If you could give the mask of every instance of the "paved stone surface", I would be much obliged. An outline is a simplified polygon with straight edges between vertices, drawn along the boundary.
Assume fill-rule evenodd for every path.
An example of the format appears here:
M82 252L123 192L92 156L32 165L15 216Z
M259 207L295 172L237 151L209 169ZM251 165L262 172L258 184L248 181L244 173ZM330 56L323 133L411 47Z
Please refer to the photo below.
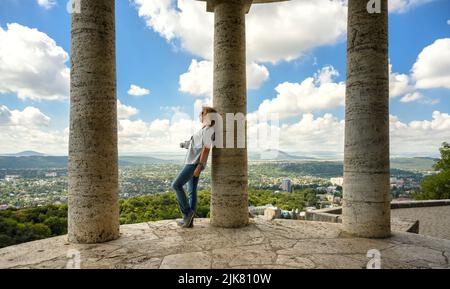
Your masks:
M391 210L391 214L393 217L406 218L410 219L419 220L419 234L427 235L431 236L450 240L450 206L439 206L437 207L425 207L411 208L397 209Z
M212 227L209 219L196 219L194 228L190 229L179 228L174 220L169 220L121 226L121 238L102 244L69 244L65 236L36 241L0 249L0 268L64 268L72 266L79 256L80 268L240 268L366 268L369 259L366 255L368 250L375 249L380 251L382 268L450 268L448 260L450 253L450 240L439 239L410 233L395 232L389 239L370 239L350 237L341 231L342 224L278 219L270 221L262 219L251 219L249 226L239 229Z

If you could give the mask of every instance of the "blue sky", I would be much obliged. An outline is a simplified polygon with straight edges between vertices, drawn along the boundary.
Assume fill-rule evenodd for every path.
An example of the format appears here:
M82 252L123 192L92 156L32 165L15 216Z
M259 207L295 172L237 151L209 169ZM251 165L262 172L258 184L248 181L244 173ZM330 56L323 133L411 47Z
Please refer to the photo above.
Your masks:
M343 117L343 90L345 79L345 1L295 1L287 4L258 5L252 9L247 17L248 61L254 68L249 76L248 111L254 115L265 112L279 113L284 127L279 145L280 149L295 152L310 152L329 151L338 155L342 153ZM211 100L207 81L208 65L211 61L212 15L205 11L204 4L189 0L117 0L116 5L118 98L122 106L122 116L119 122L120 152L126 154L176 150L179 141L188 136L196 120L186 121L194 116L194 107ZM0 126L0 153L12 153L27 149L56 154L66 154L69 107L68 93L65 87L68 78L52 75L69 68L70 63L63 53L70 54L70 16L66 9L66 1L2 0L0 4ZM423 1L393 0L390 16L390 59L393 74L390 85L397 85L397 93L391 92L391 152L396 155L436 155L440 142L450 140L450 60L445 57L450 55L450 0ZM283 24L296 30L294 34L276 30L277 18L268 20L266 33L260 31L266 14L271 12L275 15L283 15ZM288 11L306 11L315 8L319 15L312 15L310 21L298 19L304 17ZM131 84L150 91L147 95L138 96L128 94ZM42 62L33 63L36 58L32 45L48 50L42 58ZM21 72L31 67L35 70L29 77ZM61 48L57 57L51 53L55 47ZM49 83L41 89L36 88L36 83ZM289 101L299 102L292 109L288 106ZM17 23L17 30L6 26L12 23ZM36 29L46 35L33 33L30 29ZM312 77L311 84L301 83ZM22 55L10 57L16 51ZM322 82L318 81L321 76L326 76ZM186 76L185 81L181 81L182 74ZM5 65L5 58L12 61Z

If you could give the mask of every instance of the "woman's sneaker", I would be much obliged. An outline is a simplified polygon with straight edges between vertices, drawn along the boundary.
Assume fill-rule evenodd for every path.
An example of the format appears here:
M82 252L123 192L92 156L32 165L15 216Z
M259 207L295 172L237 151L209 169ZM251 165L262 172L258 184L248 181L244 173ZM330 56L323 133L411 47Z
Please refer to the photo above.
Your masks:
M184 219L184 225L181 227L186 228L188 228L192 226L193 226L193 223L194 213L195 215L194 211L190 211L186 219L185 221Z
M188 228L193 228L194 224L194 217L193 217L190 223L187 227Z

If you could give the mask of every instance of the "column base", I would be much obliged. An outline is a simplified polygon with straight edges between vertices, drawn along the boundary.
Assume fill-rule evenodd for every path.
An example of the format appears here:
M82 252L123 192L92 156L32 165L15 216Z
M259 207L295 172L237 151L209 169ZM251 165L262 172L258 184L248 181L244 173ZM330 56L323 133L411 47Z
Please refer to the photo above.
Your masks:
M215 227L228 228L241 228L247 226L249 223L249 217L248 208L239 212L234 211L229 208L225 208L217 209L212 208L211 212L210 221L211 225Z
M342 210L342 223L344 232L345 232L353 236L365 238L387 238L391 236L390 215L390 203L380 202L381 203L373 202L357 202L344 199Z

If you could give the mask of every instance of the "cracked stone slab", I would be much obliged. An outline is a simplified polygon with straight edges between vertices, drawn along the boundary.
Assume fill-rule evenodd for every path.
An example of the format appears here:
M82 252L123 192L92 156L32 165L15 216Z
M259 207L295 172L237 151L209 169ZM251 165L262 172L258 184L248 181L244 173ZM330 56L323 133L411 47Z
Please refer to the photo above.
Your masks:
M314 262L309 259L305 257L292 256L288 255L278 255L276 262L277 265L291 266L296 268L307 269L314 269L316 266Z
M254 245L238 247L218 249L212 251L213 259L213 268L226 268L235 266L256 265L266 264L267 265L271 264L275 264L276 254L268 244L262 244L258 245Z
M193 252L189 253L185 253L166 256L163 260L161 264L160 269L191 269L195 268L200 269L207 269L211 268L212 259L210 254L207 252Z
M338 239L308 239L300 240L291 248L281 250L277 251L278 254L291 255L321 254L352 254L357 253L364 254L373 249L382 250L390 247L394 245L378 240L358 238L340 238Z
M213 268L286 268L290 269L307 268L365 268L370 258L366 256L368 250L375 249L380 250L381 264L382 268L449 268L448 262L450 249L450 241L416 234L395 232L391 237L383 239L356 238L342 234L341 225L329 223L278 219L270 221L264 220L252 220L248 227L237 229L221 228L212 226L209 219L195 219L194 228L179 228L174 220L168 220L121 226L121 236L118 240L97 244L69 244L66 235L22 244L0 249L0 268L66 268L70 259L70 252L79 252L81 268Z

